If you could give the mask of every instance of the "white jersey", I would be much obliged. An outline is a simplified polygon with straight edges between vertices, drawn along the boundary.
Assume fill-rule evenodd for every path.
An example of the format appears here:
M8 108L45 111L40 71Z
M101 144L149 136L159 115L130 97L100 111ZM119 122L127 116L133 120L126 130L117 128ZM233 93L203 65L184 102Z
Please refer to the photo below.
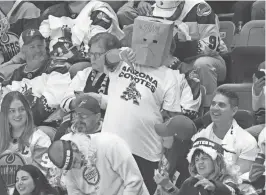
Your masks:
M32 94L37 97L45 97L50 108L51 107L57 107L61 103L65 93L71 81L70 73L68 72L63 72L63 73L55 71L53 71L49 73L44 73L32 79L24 78L20 81L14 81L9 85L5 87L3 87L3 91L4 95L10 91L19 91L24 94L25 93L30 89L32 90Z
M254 137L249 133L241 128L237 123L235 119L234 119L231 127L228 131L222 141L221 139L220 139L214 134L213 129L213 123L210 124L207 128L202 130L198 133L196 134L192 137L192 141L194 141L198 138L200 137L204 137L219 144L220 144L226 149L231 152L225 152L224 155L225 159L227 163L234 164L236 163L238 159L242 159L252 161L254 161L257 155L258 151L257 143Z
M20 167L26 164L32 164L38 167L45 175L49 169L53 166L50 161L48 157L47 151L51 143L50 139L45 133L38 129L35 131L30 139L30 146L25 148L21 151L18 150L18 144L10 143L9 148L5 152L1 154L0 159L0 171L1 175L6 183L6 184L9 189L9 191L11 194L14 188L16 179L15 176L16 170Z
M162 140L160 136L158 136L154 129L154 125L163 122L163 119L161 113L161 109L174 112L181 112L180 99L180 91L174 71L164 66L157 68L136 65L134 72L132 72L129 65L124 62L114 72L110 72L109 75L110 82L108 92L108 103L102 129L102 132L110 132L118 135L126 141L130 148L133 154L137 155L150 161L159 161L162 153Z

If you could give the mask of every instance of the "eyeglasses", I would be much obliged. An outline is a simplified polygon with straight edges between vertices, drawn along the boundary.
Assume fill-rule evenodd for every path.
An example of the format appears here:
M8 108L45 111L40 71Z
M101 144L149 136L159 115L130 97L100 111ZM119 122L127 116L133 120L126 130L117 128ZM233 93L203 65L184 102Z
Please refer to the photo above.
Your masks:
M89 52L89 57L92 58L93 56L94 59L98 59L99 58L103 55L107 53L105 52L98 52L92 53L94 52Z

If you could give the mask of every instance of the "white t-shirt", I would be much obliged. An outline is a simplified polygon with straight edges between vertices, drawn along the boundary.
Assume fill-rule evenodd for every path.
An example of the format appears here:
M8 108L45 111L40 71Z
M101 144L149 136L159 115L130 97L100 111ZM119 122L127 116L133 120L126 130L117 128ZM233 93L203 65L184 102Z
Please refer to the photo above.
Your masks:
M207 128L202 130L198 133L192 137L192 141L194 141L198 138L200 137L204 137L221 145L228 150L235 152L235 154L229 153L230 152L225 152L224 157L225 155L225 160L229 163L236 163L236 161L240 158L246 160L254 161L257 155L258 151L257 143L254 137L246 131L241 128L234 119L232 125L232 126L228 131L225 136L224 139L219 141L219 139L213 132L213 123L210 124Z
M102 129L102 132L111 132L117 134L127 142L133 154L137 155L150 161L159 161L161 156L162 148L162 141L161 137L157 135L154 129L154 125L163 122L162 116L160 110L163 109L175 112L181 112L180 99L180 87L179 87L173 70L163 66L158 68L149 67L136 65L134 73L132 73L129 65L124 62L123 61L117 70L109 73L110 80L108 94L108 103ZM130 79L134 79L134 82Z

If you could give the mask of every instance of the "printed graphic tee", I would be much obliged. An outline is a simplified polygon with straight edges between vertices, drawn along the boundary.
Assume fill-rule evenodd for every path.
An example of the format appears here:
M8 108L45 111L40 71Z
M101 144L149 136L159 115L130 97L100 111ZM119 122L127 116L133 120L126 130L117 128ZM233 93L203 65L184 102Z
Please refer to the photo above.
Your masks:
M153 126L158 123L162 123L163 119L160 111L163 109L174 112L181 112L180 99L180 94L178 94L178 85L173 70L163 66L158 68L149 67L136 65L134 72L131 69L129 65L124 62L114 72L110 72L109 75L110 82L108 92L108 103L105 118L103 124L102 132L111 132L117 134L127 142L133 154L137 155L150 161L159 161L161 156L162 148L162 140L156 133Z

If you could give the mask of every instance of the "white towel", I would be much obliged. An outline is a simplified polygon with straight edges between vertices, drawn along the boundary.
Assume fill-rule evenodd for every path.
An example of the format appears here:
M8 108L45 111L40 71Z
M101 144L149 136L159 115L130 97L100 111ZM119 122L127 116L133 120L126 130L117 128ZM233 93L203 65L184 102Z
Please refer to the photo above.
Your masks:
M58 38L62 37L63 35L61 28L65 25L66 25L70 28L72 28L74 26L75 20L64 16L59 18L51 15L49 15L48 19L43 21L40 26L39 29L39 30L43 36L43 37L47 38L50 37L51 39L49 46L50 53L53 49L53 45L54 45L58 42Z
M72 41L74 45L80 45L83 41L86 46L91 38L92 30L94 35L97 34L97 29L92 27L91 22L92 22L90 18L92 12L97 10L100 11L104 12L106 14L112 19L112 23L109 29L105 30L105 31L110 33L114 35L119 39L121 40L124 36L124 32L120 29L118 21L116 14L110 6L109 4L96 0L92 0L85 6L75 20L75 24L72 29ZM99 28L99 32L103 32L103 28Z

